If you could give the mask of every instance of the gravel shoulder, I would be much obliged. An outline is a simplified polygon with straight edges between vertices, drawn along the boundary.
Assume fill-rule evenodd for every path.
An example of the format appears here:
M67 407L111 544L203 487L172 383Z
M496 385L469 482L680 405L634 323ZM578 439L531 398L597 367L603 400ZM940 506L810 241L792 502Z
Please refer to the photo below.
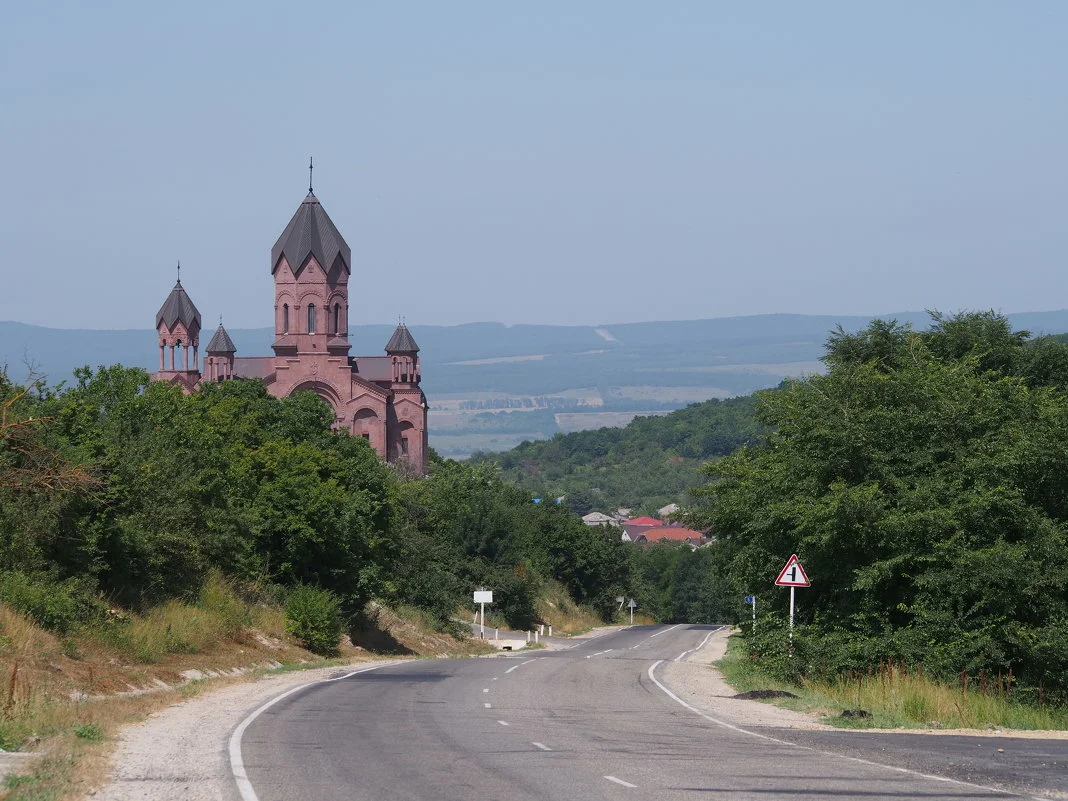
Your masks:
M714 633L703 648L693 653L685 661L665 663L660 669L662 680L677 695L688 703L712 716L736 726L753 728L764 727L818 731L845 731L819 722L819 713L787 710L765 702L734 699L736 691L728 685L713 664L725 655L731 630L725 628ZM1068 731L1044 731L992 729L864 729L865 732L895 734L992 737L1009 737L1027 739L1068 740Z
M93 797L107 801L235 801L239 796L230 768L228 746L230 735L241 720L262 704L282 693L300 686L343 675L348 672L377 665L383 666L405 660L359 662L350 666L334 667L265 676L251 682L221 687L160 711L144 722L126 729L121 736L112 758L113 771L110 782Z

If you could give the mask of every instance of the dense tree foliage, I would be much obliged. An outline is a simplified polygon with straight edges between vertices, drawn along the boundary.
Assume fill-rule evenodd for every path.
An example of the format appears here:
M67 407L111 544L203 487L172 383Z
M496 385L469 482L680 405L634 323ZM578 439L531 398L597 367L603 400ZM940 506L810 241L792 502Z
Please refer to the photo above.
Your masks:
M788 593L770 591L773 577L790 552L798 552L814 584L798 594L804 658L798 670L863 669L881 659L904 659L945 677L961 671L1011 672L1022 684L1068 694L1068 447L1067 346L1051 338L1031 339L994 313L935 315L929 332L878 320L859 334L834 333L828 344L828 374L799 381L761 397L760 419L772 433L765 444L744 448L707 469L713 480L700 492L709 503L692 517L717 535L716 549L736 594L766 588L773 607L782 613Z
M301 393L280 401L269 396L260 382L239 380L208 386L188 397L171 385L149 381L145 371L115 367L78 371L76 385L56 390L12 386L0 373L0 396L5 422L0 444L0 592L59 629L92 613L93 598L136 608L195 593L210 571L283 587L315 587L334 592L348 616L358 612L370 598L418 605L444 624L478 583L493 588L510 623L527 626L535 615L534 599L545 579L562 581L577 600L608 612L631 571L630 555L614 537L588 528L562 508L532 504L528 494L502 482L492 471L435 460L429 478L406 478L383 464L364 439L330 431L332 410L313 394Z
M701 483L700 467L708 460L724 456L744 444L758 442L763 432L756 420L752 396L694 404L664 416L639 417L623 428L608 428L557 435L547 441L527 442L503 454L473 454L470 462L498 464L503 475L536 496L582 498L572 507L607 511L626 506L647 513L669 503L688 501L688 491Z

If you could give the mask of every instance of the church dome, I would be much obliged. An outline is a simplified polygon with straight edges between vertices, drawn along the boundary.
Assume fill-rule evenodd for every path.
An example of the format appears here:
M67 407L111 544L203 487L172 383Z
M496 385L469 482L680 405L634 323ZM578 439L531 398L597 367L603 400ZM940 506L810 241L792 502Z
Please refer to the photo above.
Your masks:
M201 324L201 315L181 284L179 279L158 312L156 318L156 328L160 329L161 325L172 331L179 322L183 324L188 332L199 331Z
M323 269L329 271L340 256L346 271L350 271L351 250L313 192L309 191L308 195L301 204L272 249L272 275L276 269L283 254L291 269L296 273L302 268L309 256L313 256Z
M236 353L236 347L221 322L220 323L207 347L207 352L209 355L218 354L232 354Z
M411 333L404 323L399 323L385 348L387 354L417 353L420 350Z

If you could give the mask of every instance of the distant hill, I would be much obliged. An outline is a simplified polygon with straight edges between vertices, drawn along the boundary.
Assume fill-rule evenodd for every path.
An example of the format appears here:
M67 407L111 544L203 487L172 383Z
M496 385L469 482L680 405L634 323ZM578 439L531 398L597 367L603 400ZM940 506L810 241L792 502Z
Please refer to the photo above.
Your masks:
M506 450L527 439L542 439L558 432L622 425L635 414L663 413L697 401L741 395L776 385L785 377L819 372L827 334L838 325L852 332L864 328L871 316L795 315L781 314L685 321L612 324L597 326L550 326L477 323L454 326L410 326L422 350L425 389L431 404L430 441L443 455L461 458L476 450ZM154 370L158 364L154 330L65 330L0 321L0 364L7 363L14 378L24 375L23 362L29 360L54 383L69 378L76 366L120 363ZM1007 315L1015 326L1037 333L1068 332L1068 310ZM351 326L352 354L380 355L393 329L391 325ZM263 328L229 330L240 355L269 354L274 331ZM929 318L922 311L883 315L926 329Z
M625 427L576 432L537 442L526 442L503 454L473 454L471 461L497 464L506 478L528 489L535 497L565 497L577 512L596 511L611 512L620 507L632 508L637 513L649 513L669 503L688 503L688 490L704 481L699 469L705 462L728 454L743 445L758 442L764 433L755 418L756 400L752 395L728 400L708 400L660 417L639 417Z

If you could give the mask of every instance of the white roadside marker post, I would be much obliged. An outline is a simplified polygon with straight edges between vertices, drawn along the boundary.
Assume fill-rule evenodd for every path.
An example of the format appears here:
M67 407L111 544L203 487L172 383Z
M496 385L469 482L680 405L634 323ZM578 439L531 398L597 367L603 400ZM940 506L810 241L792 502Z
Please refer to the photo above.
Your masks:
M484 615L485 609L485 605L493 602L492 592L481 587L474 592L473 598L474 602L480 604L480 639L485 639L485 619Z

